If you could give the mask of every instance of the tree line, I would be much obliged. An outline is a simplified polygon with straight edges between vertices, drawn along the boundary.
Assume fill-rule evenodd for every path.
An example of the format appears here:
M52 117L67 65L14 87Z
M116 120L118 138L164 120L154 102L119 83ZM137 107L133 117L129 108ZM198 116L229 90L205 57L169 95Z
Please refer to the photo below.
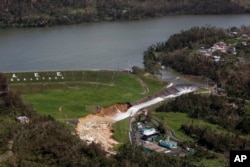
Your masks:
M249 146L250 140L246 137L235 134L233 134L229 132L225 134L218 132L215 131L210 128L206 127L200 127L196 125L188 124L184 124L181 126L181 130L186 134L196 139L198 144L203 146L210 150L213 150L217 152L223 153L227 153L231 150L249 150L250 148L250 144Z
M38 27L55 25L80 23L87 22L107 20L128 20L159 16L170 14L221 14L244 13L249 13L250 9L246 2L241 2L226 0L219 0L221 1L213 0L208 1L206 0L164 0L80 0L45 0L41 1L35 0L0 0L0 27L10 27L14 26L21 27Z
M211 123L216 124L220 126L229 131L233 131L236 133L240 133L246 135L250 133L249 123L247 122L250 118L249 114L250 112L248 106L249 104L244 100L232 98L228 98L221 96L209 95L191 94L193 93L177 97L173 100L166 103L160 106L155 110L158 112L178 112L187 113L190 118L201 119Z

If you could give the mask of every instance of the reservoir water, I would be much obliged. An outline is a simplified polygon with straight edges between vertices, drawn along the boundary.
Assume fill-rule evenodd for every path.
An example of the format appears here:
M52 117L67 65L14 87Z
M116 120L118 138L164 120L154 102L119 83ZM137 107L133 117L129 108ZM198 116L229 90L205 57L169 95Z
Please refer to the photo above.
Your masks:
M44 28L4 29L0 30L0 72L27 71L65 70L102 69L118 69L129 68L133 66L143 66L143 53L149 46L158 42L165 41L171 35L190 28L194 26L204 26L208 25L226 28L234 26L249 25L250 15L216 15L202 16L199 15L195 16L170 16L136 21L122 22L104 22L65 26L60 26Z

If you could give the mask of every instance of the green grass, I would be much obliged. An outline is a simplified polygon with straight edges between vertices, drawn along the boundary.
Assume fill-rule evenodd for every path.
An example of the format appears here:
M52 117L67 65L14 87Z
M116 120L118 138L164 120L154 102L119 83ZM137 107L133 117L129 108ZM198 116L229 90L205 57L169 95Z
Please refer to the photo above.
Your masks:
M128 124L129 118L126 118L126 119L119 121L115 123L115 127L114 138L120 142L122 143L126 143L129 142L129 135L128 137L129 129Z
M22 97L25 101L29 102L39 113L47 115L51 115L57 119L69 119L83 117L89 114L94 111L87 111L88 106L108 106L117 103L128 102L126 101L134 100L141 97L141 95L128 92L118 88L114 87L106 86L85 85L74 89L68 89L70 88L62 89L54 89L46 90L43 92L23 94Z
M201 160L198 164L198 165L206 167L219 167L222 166L220 167L224 166L224 164L222 160L218 159L206 159L205 158L201 159Z
M35 77L34 72L20 73L15 73L16 78L13 78L13 73L6 74L12 89L14 89L20 92L22 97L26 102L31 104L37 111L39 114L50 115L59 120L74 119L85 116L94 112L91 108L94 106L100 106L105 107L117 103L131 102L137 100L162 89L167 83L152 77L137 76L120 72L108 71L61 71L61 76L57 76L57 71L52 71L50 72L38 72L40 77ZM141 94L144 92L144 88L140 84L134 77L141 77L142 79L148 86L150 90L149 94ZM19 78L19 81L16 79Z
M149 90L149 94L147 95L150 95L163 89L167 84L167 82L159 79L153 76L147 76L139 75L135 75L138 77L145 83L146 83L147 86Z
M220 126L206 122L206 121L189 118L187 114L183 113L175 112L164 112L158 113L160 112L154 112L153 115L155 117L159 120L163 121L167 126L174 131L177 137L184 141L190 141L194 140L190 137L184 134L180 129L182 124L185 124L192 123L198 126L206 127L210 127L210 128L215 130L221 133L226 133L226 130L222 129ZM162 119L163 117L163 120Z

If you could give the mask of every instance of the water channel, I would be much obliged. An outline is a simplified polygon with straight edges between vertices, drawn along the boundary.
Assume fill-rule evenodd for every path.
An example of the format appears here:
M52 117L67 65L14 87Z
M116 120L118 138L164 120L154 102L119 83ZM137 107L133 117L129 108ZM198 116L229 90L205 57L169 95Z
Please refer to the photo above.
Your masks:
M228 28L228 27L245 25L249 24L250 15L211 15L205 16L197 15L195 16L169 16L158 18L125 22L107 22L91 23L76 25L48 27L46 28L4 29L0 30L0 71L3 72L60 70L107 69L117 69L129 68L133 66L143 66L143 53L149 46L158 42L165 41L171 35L190 28L194 26L203 26L207 25Z

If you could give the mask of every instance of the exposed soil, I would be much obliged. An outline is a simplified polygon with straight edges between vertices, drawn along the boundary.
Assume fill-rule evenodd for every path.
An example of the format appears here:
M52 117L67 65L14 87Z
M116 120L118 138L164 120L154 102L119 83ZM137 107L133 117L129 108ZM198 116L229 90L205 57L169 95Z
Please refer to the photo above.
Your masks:
M131 103L126 103L124 104L115 104L111 106L104 108L96 107L96 113L94 114L89 115L83 118L80 118L76 130L81 139L86 141L90 143L93 142L98 143L108 152L112 154L114 154L113 146L118 143L117 141L113 139L113 133L112 128L115 121L120 119L114 119L113 117L118 113L125 112L131 107ZM193 85L187 84L179 84L181 85L171 86L165 88L159 92L135 102L134 103L133 105L138 104L149 101L158 97L162 97L175 94L182 91L190 87L194 87Z
M127 109L131 107L131 104L130 103L127 103L123 104L115 104L108 107L98 109L97 113L94 115L103 116L101 117L108 116L112 116L116 114L118 112L123 112L127 111Z
M124 103L126 104L115 104L111 106L104 108L98 108L98 111L94 114L89 115L83 118L80 118L76 130L81 139L86 141L89 143L96 142L94 143L99 143L105 150L111 154L114 154L113 146L119 143L118 141L114 140L112 136L113 136L112 126L114 122L112 118L112 116L119 112L126 112L129 107L132 106L128 103Z

